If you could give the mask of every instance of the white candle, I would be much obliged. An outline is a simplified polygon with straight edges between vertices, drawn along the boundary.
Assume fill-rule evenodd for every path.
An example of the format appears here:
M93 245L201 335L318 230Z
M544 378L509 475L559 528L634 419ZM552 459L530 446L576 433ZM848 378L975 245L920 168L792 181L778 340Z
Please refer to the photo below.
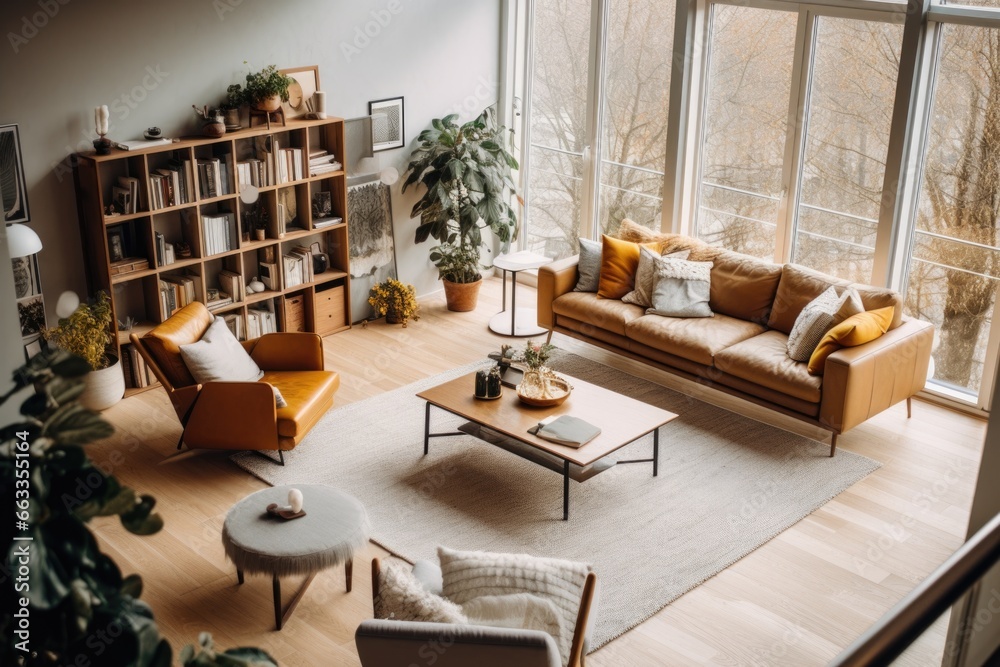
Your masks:
M326 113L325 92L321 91L315 91L313 98L314 106L317 118L322 119L326 119Z
M293 488L289 491L288 500L291 509L295 514L302 510L303 504L303 496L301 491Z

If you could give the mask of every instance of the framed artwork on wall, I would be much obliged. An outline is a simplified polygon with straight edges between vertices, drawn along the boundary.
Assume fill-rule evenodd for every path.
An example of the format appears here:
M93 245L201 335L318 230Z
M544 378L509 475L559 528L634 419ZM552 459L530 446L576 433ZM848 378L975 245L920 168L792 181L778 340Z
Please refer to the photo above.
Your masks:
M15 258L11 260L14 276L15 298L19 300L32 296L41 294L37 255L32 255Z
M373 149L376 152L405 146L404 115L404 97L395 97L369 102L369 114L372 118L372 135Z
M289 101L281 103L286 119L291 119L305 117L316 112L314 97L316 91L320 90L319 70L318 65L278 70L279 72L292 78L293 82L288 88Z
M30 221L22 156L19 140L18 126L14 124L0 125L0 201L6 223L22 223Z
M46 325L43 296L39 294L17 301L19 319L22 337L32 336L41 333Z

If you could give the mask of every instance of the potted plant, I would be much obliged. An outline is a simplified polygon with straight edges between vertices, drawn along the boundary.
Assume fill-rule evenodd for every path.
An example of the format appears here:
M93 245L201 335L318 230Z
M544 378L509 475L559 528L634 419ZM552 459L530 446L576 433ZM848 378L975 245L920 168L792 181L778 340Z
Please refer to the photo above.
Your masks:
M221 104L220 108L224 113L224 119L227 130L232 130L239 129L241 124L240 119L240 109L245 103L246 96L240 84L233 84L228 87L225 101Z
M293 79L277 71L277 67L272 64L257 72L251 72L246 75L246 84L244 92L246 102L252 105L260 111L273 112L278 110L283 102L287 102L289 98L288 91L289 86L293 83Z
M456 123L456 113L432 121L432 127L423 131L418 138L420 145L411 155L402 192L412 185L424 185L424 196L412 207L411 216L421 218L415 234L415 243L421 243L432 237L440 243L431 250L430 257L443 281L449 310L465 311L474 309L481 284L480 260L484 229L490 229L502 243L508 243L516 236L517 217L509 202L510 193L517 192L510 172L519 165L506 148L509 144L507 129L496 122L494 109L490 106L474 120L462 125Z
M123 397L125 389L124 376L117 356L107 351L111 341L110 327L112 319L110 299L102 290L93 305L81 304L69 317L60 319L57 326L43 330L43 337L57 347L84 359L92 370L84 378L85 389L80 397L81 405L92 410L104 410L116 404Z
M419 320L418 309L414 287L392 278L390 278L377 284L370 290L368 302L373 308L377 317L385 316L387 323L392 324L401 323L405 328L409 319Z

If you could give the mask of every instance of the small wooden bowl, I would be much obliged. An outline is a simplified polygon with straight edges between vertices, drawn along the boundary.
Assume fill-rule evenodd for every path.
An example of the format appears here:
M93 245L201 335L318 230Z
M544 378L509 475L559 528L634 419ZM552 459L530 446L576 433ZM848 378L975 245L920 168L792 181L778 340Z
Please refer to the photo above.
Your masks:
M522 393L520 384L517 388L517 394L520 401L527 405L534 407L551 407L560 405L567 399L571 392L572 387L565 380L559 379L550 381L551 385L559 385L564 389L564 393L558 396L545 398L541 398L528 396Z

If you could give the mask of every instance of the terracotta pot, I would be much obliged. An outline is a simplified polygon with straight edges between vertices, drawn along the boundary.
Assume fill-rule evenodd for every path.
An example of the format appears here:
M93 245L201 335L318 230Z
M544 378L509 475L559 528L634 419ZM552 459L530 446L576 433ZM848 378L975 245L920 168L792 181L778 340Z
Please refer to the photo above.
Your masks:
M226 132L226 127L219 116L217 119L203 123L202 132L204 136L215 138L222 137Z
M448 310L456 312L466 312L474 310L477 304L478 296L482 283L482 278L472 283L455 283L447 280L443 280L447 306Z
M281 98L278 94L273 96L266 98L255 103L255 108L260 111L273 112L278 110L281 106Z
M240 128L241 123L240 118L240 110L237 108L225 110L224 121L228 130L234 131Z
M264 241L265 237L266 229L254 229L254 237L256 241Z
M113 355L109 355L110 364L105 368L92 371L84 376L85 388L79 399L80 403L89 410L99 411L107 409L118 403L123 397L125 390L125 381L121 366L117 357Z

